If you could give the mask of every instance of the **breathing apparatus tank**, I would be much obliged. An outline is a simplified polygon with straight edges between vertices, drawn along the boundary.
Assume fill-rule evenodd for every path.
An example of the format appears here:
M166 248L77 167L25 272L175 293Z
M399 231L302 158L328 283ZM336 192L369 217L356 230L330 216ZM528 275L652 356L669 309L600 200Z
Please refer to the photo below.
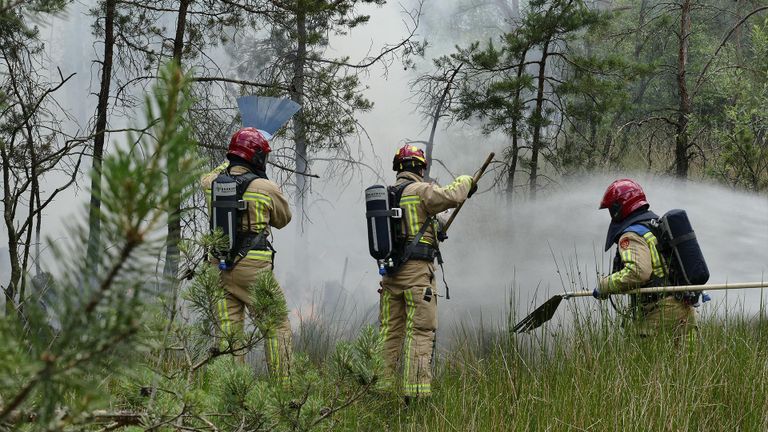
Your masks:
M670 276L671 282L675 284L694 285L706 284L710 275L699 244L686 212L679 209L674 209L664 214L659 220L658 226L661 232L661 245L668 250L661 251L665 256L669 257Z
M395 240L394 235L393 219L399 219L403 216L400 208L391 208L390 195L388 188L382 185L373 185L365 190L367 229L368 233L369 251L370 255L376 260L379 268L379 274L383 276L387 273L387 268L393 266L391 255L394 249Z
M234 177L225 172L218 175L212 185L212 206L210 222L210 227L212 232L218 228L228 237L228 248L225 250L215 250L211 252L219 261L219 270L227 270L230 266L229 260L230 253L234 248L237 243L238 221L239 223L238 212L246 209L246 204L238 195L238 182Z

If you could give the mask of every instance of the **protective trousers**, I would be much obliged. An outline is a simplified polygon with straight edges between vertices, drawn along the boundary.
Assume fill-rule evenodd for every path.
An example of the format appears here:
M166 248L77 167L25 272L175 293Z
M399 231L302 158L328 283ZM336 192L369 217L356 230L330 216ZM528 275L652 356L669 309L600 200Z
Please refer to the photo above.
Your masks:
M410 260L395 275L383 277L381 284L380 309L380 329L384 342L384 356L386 371L390 378L396 376L398 365L402 365L404 395L409 396L427 396L431 395L432 359L437 323L437 299L434 275L434 266L431 262Z
M246 353L252 348L246 345L253 337L246 337L244 330L245 309L247 308L252 315L257 316L262 312L254 309L250 288L263 272L272 272L271 262L246 258L242 260L231 270L221 272L221 281L224 288L224 295L217 305L221 333L224 341L231 341L242 346L230 347L238 350L234 354L237 361L244 362ZM283 378L288 377L292 350L292 336L290 324L287 315L278 319L275 325L268 328L263 327L259 328L265 344L265 355L270 376ZM279 295L285 303L283 290L278 286Z
M675 341L685 341L690 338L695 338L697 333L696 313L693 307L681 300L677 299L673 296L666 296L655 302L639 306L637 313L639 315L635 321L634 326L638 335L642 337L647 337L659 335L665 335L672 336Z

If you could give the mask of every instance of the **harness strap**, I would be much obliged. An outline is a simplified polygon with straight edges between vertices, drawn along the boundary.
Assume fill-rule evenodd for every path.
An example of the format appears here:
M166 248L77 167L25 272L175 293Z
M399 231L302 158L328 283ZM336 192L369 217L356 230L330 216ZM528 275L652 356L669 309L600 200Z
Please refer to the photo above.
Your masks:
M414 249L421 239L431 223L435 217L430 215L425 221L416 235L406 247L402 257L401 258L401 264L407 262L413 252Z
M399 209L403 193L405 188L411 184L416 183L412 180L408 180L398 185L390 186L391 192L394 196L393 203L397 203L396 204ZM371 213L376 212L383 212L383 210L376 211L372 211ZM386 216L390 216L388 213ZM374 216L376 215L371 215Z
M273 270L274 268L274 255L276 252L269 241L267 240L268 232L266 226L260 233L245 240L240 240L240 244L231 251L230 252L228 261L232 262L231 268L233 268L243 259L247 256L248 251L253 250L272 250L272 255L271 259ZM264 242L267 249L262 248L256 249L259 246Z
M691 232L684 235L677 237L673 240L669 242L670 246L674 248L680 244L682 243L696 238L695 232Z
M242 200L238 200L237 202L226 202L216 201L212 202L212 206L216 208L233 208L239 210L243 210L246 208L245 207Z
M444 262L440 251L438 247L436 251L436 256L439 267L440 265L442 278L446 291L446 300L450 300L450 294L449 287L446 280L444 267L443 264Z
M381 216L398 218L402 216L402 212L398 209L394 209L387 210L376 210L366 211L366 218L375 217L381 217Z

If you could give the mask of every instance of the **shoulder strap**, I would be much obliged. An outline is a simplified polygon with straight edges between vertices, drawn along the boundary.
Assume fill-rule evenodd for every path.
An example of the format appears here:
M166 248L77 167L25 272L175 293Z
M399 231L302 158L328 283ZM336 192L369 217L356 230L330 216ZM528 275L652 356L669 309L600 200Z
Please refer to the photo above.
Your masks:
M238 198L242 198L247 189L251 182L260 177L257 175L249 172L244 174L236 175L231 176L236 180L236 191Z
M664 236L660 224L660 218L656 219L653 219L640 222L637 224L649 230L655 236L660 247L663 247L665 242L667 241L666 236Z
M394 195L395 199L393 203L393 206L399 207L402 197L405 188L415 182L411 180L408 180L400 184L390 186L390 192Z
M647 233L653 231L645 224L641 223L637 223L629 226L622 233L631 232L638 234L638 235L643 236Z

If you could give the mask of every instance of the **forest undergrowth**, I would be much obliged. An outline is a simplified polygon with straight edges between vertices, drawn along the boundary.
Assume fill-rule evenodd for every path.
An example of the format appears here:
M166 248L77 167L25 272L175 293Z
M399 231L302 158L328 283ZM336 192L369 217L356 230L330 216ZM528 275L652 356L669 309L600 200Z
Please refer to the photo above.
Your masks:
M576 317L573 322L549 330L545 327L530 334L517 335L508 333L507 328L470 330L458 325L452 345L442 351L436 363L432 397L405 406L396 393L370 393L339 416L332 430L441 431L682 431L766 430L768 426L768 322L763 314L750 318L737 311L703 317L699 323L698 338L693 342L676 343L669 339L639 339L622 330L621 319L605 308L601 313Z
M351 385L338 374L339 354L325 345L348 344L331 337L355 334L354 328L342 329L322 317L302 324L295 335L296 347L312 354L300 354L289 384L278 390L266 374L256 355L245 365L235 365L229 357L218 358L209 365L190 393L199 396L184 403L195 403L197 412L218 413L223 417L209 420L221 430L239 430L226 416L261 412L274 423L249 430L427 431L682 431L765 430L768 425L768 321L762 313L751 318L734 308L727 312L713 313L711 305L700 321L697 340L677 342L668 338L640 339L622 328L623 318L607 307L589 311L590 302L571 306L572 317L523 335L509 333L507 325L454 325L438 347L432 397L405 404L397 387L381 386L379 371L367 364L372 382L359 381ZM134 410L147 404L138 387L128 385L115 392L113 401L127 401L126 392L133 394ZM179 399L168 396L166 412L183 409ZM317 345L307 344L301 333L306 331L313 336L322 335ZM369 326L360 340L375 341L375 330ZM294 415L299 419L294 423L285 420Z

